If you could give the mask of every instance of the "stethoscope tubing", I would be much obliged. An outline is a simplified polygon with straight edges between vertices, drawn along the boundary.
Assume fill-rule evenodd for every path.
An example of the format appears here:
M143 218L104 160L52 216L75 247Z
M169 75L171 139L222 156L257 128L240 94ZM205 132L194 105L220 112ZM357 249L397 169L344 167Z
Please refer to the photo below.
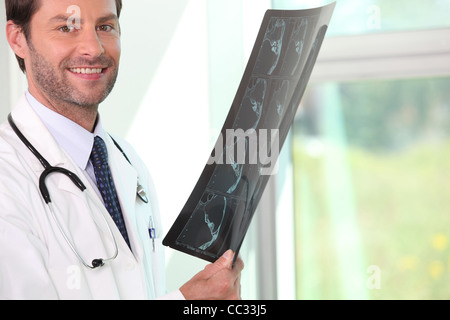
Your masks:
M111 261L117 258L119 250L115 235L105 216L102 213L102 217L105 223L108 227L109 233L114 243L115 250L114 255L110 258L104 259L102 258L94 259L91 265L87 263L81 256L75 246L69 238L63 228L59 220L56 215L46 183L46 178L53 173L60 173L66 176L79 188L81 192L84 192L87 188L78 176L72 172L64 168L51 166L49 162L43 157L21 132L15 123L11 113L8 116L8 121L15 134L40 162L44 168L44 170L39 178L39 189L44 200L50 209L51 215L64 239L72 251L78 259L86 268L93 269L104 266L105 262ZM145 203L149 203L144 190L143 195L138 192L137 194ZM128 162L131 163L124 152L117 143L117 142L113 140L115 144L122 153ZM143 187L138 184L138 190Z
M82 181L75 174L68 170L63 168L51 166L49 162L40 154L22 133L18 128L15 123L11 114L8 114L8 121L11 127L15 133L24 144L33 154L40 162L44 168L44 170L39 179L39 187L42 196L47 204L51 203L51 200L49 192L45 182L46 178L51 174L56 172L61 173L65 175L83 192L86 188Z

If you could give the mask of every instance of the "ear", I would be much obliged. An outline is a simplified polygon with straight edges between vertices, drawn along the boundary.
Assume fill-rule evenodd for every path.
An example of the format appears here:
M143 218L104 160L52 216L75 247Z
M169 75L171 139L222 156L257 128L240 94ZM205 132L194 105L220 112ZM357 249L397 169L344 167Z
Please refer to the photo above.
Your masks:
M24 34L21 27L17 25L12 21L11 20L7 22L6 27L6 34L8 42L10 46L16 55L25 60L25 56L28 49L28 45Z

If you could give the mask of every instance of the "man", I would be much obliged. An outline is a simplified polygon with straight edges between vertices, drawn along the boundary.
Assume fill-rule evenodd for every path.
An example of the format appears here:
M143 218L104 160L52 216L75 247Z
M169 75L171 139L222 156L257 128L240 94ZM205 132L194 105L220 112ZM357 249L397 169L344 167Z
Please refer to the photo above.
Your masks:
M240 273L244 266L240 258L232 268L233 253L229 251L215 263L208 266L175 292L166 295L161 223L151 179L143 163L128 144L105 134L97 108L113 89L118 72L121 49L119 19L122 6L122 0L6 0L7 22L7 40L28 80L28 90L11 114L11 122L5 122L0 129L0 299L11 299L236 299L240 298ZM81 181L74 184L66 170L75 174ZM43 190L48 190L48 198Z

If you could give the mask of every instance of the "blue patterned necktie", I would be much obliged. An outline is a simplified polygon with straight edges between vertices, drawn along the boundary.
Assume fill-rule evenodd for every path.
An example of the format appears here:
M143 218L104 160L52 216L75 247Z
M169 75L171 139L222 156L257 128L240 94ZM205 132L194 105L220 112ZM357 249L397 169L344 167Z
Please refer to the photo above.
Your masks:
M90 158L91 161L94 168L94 172L96 177L97 186L103 198L105 206L124 238L130 248L131 248L122 212L116 190L108 163L108 157L106 145L104 141L100 137L96 136L94 140L94 144Z

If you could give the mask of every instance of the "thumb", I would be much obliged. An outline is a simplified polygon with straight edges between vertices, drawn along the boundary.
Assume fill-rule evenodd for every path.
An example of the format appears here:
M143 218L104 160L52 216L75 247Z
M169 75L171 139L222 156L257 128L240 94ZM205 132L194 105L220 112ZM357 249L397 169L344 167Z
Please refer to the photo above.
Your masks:
M204 271L208 273L209 277L224 269L231 269L232 267L234 253L231 249L227 251L215 262L207 266Z
M231 269L233 261L234 256L234 252L230 249L223 254L221 258L220 258L214 263L221 267L221 269L224 268L229 268Z

